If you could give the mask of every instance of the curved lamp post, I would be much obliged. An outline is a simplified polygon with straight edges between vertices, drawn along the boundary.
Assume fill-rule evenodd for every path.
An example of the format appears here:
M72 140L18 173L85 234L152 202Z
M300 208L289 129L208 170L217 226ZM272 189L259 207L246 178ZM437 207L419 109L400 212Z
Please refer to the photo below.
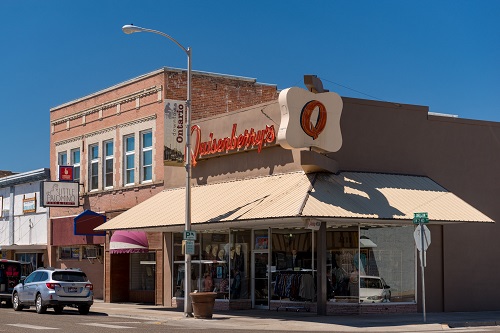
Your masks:
M170 36L162 32L132 25L124 25L122 29L124 33L129 34L140 32L149 32L161 35L169 39L182 49L187 54L187 89L186 112L185 146L186 162L185 166L186 172L186 189L185 212L185 231L191 231L191 188L190 184L191 174L191 162L192 158L191 153L191 73L191 47L186 48ZM184 292L184 315L187 317L193 317L191 299L189 293L191 289L191 255L186 253L185 256Z

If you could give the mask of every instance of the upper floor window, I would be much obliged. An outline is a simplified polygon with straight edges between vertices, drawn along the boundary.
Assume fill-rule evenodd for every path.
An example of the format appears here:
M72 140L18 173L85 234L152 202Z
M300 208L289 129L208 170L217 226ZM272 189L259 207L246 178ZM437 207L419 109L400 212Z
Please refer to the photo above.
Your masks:
M61 166L67 166L67 152L60 152L58 155L58 165Z
M99 171L99 148L97 144L96 144L89 146L89 190L93 190L98 189Z
M104 142L104 180L103 178L105 188L108 188L113 186L114 164L114 152L113 141L112 140Z
M80 149L75 149L71 150L71 163L73 166L73 175L75 183L80 181Z
M58 166L67 166L67 152L65 151L63 152L58 153ZM59 167L57 167L57 179L59 179Z
M151 130L146 132L142 132L141 139L142 137L141 144L141 166L142 170L141 175L141 181L143 182L152 181L152 167L153 169L152 162L152 134Z
M124 163L125 167L124 181L125 185L130 184L134 184L135 176L135 139L133 135L125 137L124 144L125 142L125 159Z

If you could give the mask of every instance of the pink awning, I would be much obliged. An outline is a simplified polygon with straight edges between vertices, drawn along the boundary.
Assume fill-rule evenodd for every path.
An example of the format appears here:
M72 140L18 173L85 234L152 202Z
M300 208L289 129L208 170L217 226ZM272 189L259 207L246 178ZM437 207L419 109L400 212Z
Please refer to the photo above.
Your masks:
M136 231L116 230L112 235L110 241L110 254L136 253L147 253L149 250L149 245L146 233L143 231Z

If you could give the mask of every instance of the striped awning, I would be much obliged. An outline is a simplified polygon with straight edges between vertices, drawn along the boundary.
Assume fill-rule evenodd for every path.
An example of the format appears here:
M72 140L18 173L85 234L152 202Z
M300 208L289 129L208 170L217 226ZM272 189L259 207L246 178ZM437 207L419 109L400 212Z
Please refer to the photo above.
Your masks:
M146 232L142 231L128 230L116 230L112 235L110 241L110 253L113 254L136 253L145 253L149 252L149 245L147 237Z

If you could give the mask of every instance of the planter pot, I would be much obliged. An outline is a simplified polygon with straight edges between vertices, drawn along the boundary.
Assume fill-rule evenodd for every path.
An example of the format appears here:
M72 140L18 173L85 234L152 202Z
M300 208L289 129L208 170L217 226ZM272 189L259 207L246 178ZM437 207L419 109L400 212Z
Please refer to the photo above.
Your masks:
M216 292L191 292L190 295L192 302L194 317L200 319L210 319L212 318L215 301L217 294Z

